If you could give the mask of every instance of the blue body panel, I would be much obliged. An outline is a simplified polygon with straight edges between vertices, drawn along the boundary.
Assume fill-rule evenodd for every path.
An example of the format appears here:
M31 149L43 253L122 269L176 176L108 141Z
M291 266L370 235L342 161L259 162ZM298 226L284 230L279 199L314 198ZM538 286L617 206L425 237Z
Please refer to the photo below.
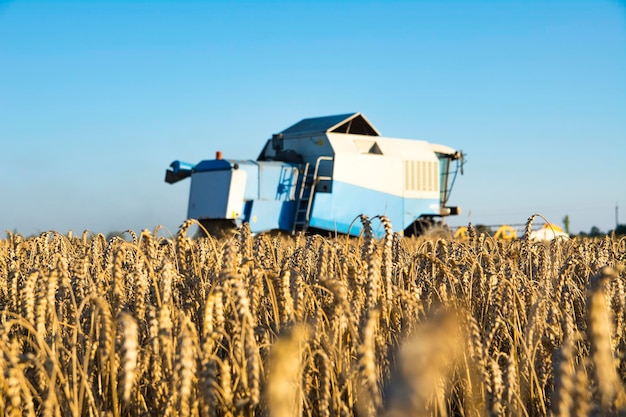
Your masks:
M260 232L278 229L291 232L295 213L295 201L298 178L298 169L296 165L283 162L269 161L251 162L255 165L254 169L243 164L239 165L240 169L248 170L247 187L242 220L249 223L252 232Z
M261 200L266 200L289 201L294 199L298 177L298 172L297 165L281 162L275 162L266 161L262 162L257 162L259 169L259 194L257 198Z
M249 222L252 232L262 232L276 229L291 232L294 225L298 191L300 181L297 164L277 161L231 160L204 160L194 166L184 162L176 161L171 164L173 171L191 171L195 173L227 171L245 171L245 189L241 197L241 210L237 212L236 223ZM321 192L319 187L315 194L308 227L346 234L359 235L363 228L357 216L362 213L371 218L378 215L385 215L390 219L396 231L406 230L418 217L425 215L439 215L439 198L407 198L339 181L332 180L332 193ZM208 199L201 201L209 212L219 201L212 193ZM379 222L373 221L374 234L378 237L384 236L384 231Z
M249 223L251 231L255 233L273 230L281 230L291 232L293 224L295 211L295 201L259 200L254 200L246 203L246 207L244 211L244 221Z
M408 227L421 214L436 214L432 207L438 207L439 203L438 199L409 199L333 180L333 193L316 193L309 226L315 228L346 234L357 235L361 232L362 226L357 217L359 213L371 217L378 215L384 215L388 217L396 230ZM374 233L379 237L384 235L383 227L374 227Z
M230 161L221 159L219 160L204 160L194 166L193 169L196 172L212 171L219 170L223 170L232 169L235 164Z

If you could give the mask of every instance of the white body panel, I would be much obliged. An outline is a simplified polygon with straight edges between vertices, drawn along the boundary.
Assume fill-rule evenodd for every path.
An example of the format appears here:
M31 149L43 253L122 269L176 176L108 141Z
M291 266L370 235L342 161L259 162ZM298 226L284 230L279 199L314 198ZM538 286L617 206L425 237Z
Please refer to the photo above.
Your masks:
M398 181L402 176L402 161L394 158L388 158L377 155L362 155L335 153L333 180L343 182L347 184L358 186L373 190L387 193L398 196L402 196L402 182Z
M219 170L217 171L212 171L193 173L191 180L190 198L188 209L188 218L205 219L237 219L241 214L240 212L243 206L247 174L245 170Z
M439 198L440 183L439 161L430 143L424 141L381 137L366 137L355 135L328 133L328 138L334 152L334 164L333 179L350 184L407 198Z

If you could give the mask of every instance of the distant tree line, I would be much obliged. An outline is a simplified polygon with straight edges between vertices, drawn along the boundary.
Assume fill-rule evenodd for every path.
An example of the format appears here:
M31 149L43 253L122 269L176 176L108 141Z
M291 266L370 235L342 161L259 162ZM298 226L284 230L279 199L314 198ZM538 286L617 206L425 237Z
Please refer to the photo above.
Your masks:
M585 237L601 237L607 235L613 235L613 234L617 237L626 236L626 224L619 224L614 230L610 230L606 233L602 231L597 227L593 226L588 233L581 231L578 236Z

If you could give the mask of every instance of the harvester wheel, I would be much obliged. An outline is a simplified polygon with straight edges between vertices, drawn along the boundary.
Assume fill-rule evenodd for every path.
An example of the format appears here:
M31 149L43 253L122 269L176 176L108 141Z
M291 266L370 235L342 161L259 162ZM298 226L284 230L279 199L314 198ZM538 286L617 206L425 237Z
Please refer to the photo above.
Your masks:
M439 223L434 225L428 229L420 236L431 239L452 239L453 235L449 227L446 225Z
M431 218L421 218L416 221L404 231L405 236L409 237L413 236L418 237L423 237L431 239L436 239L440 238L447 239L451 239L453 235L449 227L440 221L437 221Z

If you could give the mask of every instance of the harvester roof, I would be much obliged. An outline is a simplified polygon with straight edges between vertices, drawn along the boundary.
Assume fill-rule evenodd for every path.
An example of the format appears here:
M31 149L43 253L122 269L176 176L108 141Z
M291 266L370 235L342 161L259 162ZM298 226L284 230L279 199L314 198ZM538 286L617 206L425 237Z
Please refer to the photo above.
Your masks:
M380 134L374 126L360 112L329 116L310 118L304 119L284 130L280 133L286 136L292 136L311 135L329 133L344 133L371 136L380 136Z

